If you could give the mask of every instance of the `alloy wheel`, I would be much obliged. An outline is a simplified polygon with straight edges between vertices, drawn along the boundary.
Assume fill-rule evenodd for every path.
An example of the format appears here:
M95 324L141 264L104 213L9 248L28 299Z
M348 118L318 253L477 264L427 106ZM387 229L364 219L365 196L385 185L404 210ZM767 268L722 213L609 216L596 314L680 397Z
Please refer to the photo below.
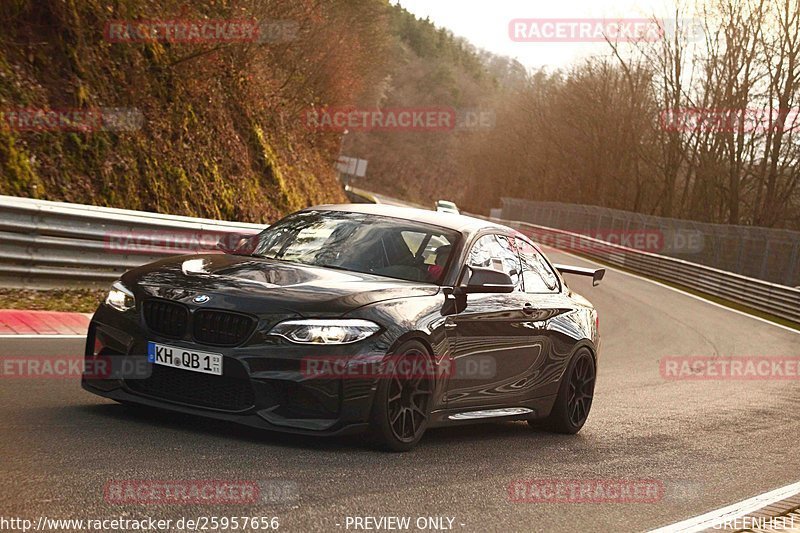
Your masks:
M425 423L428 417L428 407L432 394L432 381L429 377L424 375L404 374L400 369L404 368L403 362L411 362L410 368L415 368L414 362L422 358L427 358L427 355L418 350L411 350L396 359L395 369L390 378L387 399L387 410L390 426L395 438L403 442L413 442L424 428Z
M589 354L583 354L576 363L569 381L568 398L568 411L571 423L577 427L582 426L588 416L589 411L592 403L595 381L594 365Z

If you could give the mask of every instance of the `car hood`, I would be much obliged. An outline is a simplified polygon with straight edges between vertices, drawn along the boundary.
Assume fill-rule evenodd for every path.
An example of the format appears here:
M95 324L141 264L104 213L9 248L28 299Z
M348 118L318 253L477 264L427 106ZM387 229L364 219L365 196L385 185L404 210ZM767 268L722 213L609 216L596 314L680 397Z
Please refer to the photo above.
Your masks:
M368 304L392 299L434 295L440 290L438 286L394 279L373 275L246 256L226 254L203 254L168 258L132 270L122 277L122 282L133 288L138 296L166 298L192 304L196 296L203 295L209 297L205 307L232 309L243 312L264 313L287 312L301 314L338 315Z

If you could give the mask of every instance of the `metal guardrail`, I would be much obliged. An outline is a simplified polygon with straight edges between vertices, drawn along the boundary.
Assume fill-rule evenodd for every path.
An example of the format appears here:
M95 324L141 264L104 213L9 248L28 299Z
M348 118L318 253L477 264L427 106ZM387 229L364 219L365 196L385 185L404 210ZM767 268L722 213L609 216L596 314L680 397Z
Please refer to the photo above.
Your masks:
M249 234L263 230L263 225L220 221L11 197L0 195L0 284L7 287L34 288L90 286L104 286L130 268L171 255L213 249L218 236ZM740 275L687 261L629 248L570 232L528 223L480 217L512 227L522 232L558 245L559 237L570 242L581 242L580 254L648 276L671 282L800 323L800 290ZM209 238L204 242L195 242L204 236Z
M479 217L511 227L538 240L554 244L556 248L585 256L647 276L670 282L796 322L800 322L800 288L794 288L756 279L679 259L618 245L576 233L523 222L484 217ZM574 243L560 248L559 243Z
M229 222L195 218L5 196L0 196L0 286L22 288L53 288L105 286L131 268L169 256L201 250L213 250L218 239L224 236L254 233L263 229L264 225Z

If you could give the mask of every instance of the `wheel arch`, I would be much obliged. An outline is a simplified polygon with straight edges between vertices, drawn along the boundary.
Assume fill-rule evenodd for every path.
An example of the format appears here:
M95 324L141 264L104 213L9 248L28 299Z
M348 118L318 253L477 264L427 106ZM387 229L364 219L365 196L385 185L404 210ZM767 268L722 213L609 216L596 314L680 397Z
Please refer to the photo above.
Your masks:
M393 354L399 346L406 342L413 341L419 341L424 345L430 356L435 357L435 353L433 347L430 336L423 331L419 330L413 330L404 333L397 338L391 345L388 354Z
M576 343L571 352L569 358L570 359L575 356L578 351L584 348L588 350L591 354L596 366L598 359L598 352L597 347L591 340L587 339L582 339Z

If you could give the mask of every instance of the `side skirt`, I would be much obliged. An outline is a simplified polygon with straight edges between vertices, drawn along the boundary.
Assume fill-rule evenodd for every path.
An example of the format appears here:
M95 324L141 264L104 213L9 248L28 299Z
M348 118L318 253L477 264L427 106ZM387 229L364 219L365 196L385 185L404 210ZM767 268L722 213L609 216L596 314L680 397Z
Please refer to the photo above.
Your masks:
M429 427L439 427L487 422L523 420L543 418L549 415L556 397L556 395L522 401L505 405L494 405L450 408L433 411L430 418Z

